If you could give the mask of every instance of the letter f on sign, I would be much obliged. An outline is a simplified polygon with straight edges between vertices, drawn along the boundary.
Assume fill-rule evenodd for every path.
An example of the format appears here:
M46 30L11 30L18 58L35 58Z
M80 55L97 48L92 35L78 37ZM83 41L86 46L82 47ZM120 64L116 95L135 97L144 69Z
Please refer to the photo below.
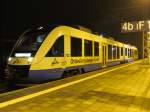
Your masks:
M144 25L144 21L140 21L139 24L139 29L141 30Z

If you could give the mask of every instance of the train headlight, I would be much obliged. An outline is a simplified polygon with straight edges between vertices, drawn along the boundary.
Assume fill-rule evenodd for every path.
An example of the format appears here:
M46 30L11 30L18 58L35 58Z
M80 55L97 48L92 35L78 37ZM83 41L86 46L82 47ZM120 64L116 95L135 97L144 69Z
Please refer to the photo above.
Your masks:
M11 61L13 59L10 57L9 56L8 61Z
M15 53L15 57L31 57L31 53Z
M31 63L33 59L33 57L29 57L31 58L28 58L28 62L30 62Z

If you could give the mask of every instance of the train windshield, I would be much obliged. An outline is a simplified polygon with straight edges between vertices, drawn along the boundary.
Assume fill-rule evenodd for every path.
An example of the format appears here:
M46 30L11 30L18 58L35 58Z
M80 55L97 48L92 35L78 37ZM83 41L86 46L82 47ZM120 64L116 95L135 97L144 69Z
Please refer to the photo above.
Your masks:
M15 53L31 53L32 56L34 56L37 51L44 40L46 38L47 34L48 33L43 32L39 32L38 31L34 32L28 32L22 36L20 40L18 41L17 45L14 50L12 55L15 55Z

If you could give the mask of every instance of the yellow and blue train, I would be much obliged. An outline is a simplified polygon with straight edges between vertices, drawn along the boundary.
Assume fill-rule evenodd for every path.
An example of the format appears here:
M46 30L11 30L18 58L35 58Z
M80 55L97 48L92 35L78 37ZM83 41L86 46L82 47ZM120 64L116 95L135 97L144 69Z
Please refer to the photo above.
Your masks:
M91 71L100 69L104 67L116 65L121 63L135 61L138 57L138 51L136 47L118 42L111 39L105 38L103 36L95 35L86 31L87 30L79 29L67 26L58 26L53 28L47 28L39 27L39 28L26 31L18 40L14 47L10 56L8 60L8 68L9 72L13 78L17 82L21 82L37 83L55 79L67 77L70 75L78 74Z

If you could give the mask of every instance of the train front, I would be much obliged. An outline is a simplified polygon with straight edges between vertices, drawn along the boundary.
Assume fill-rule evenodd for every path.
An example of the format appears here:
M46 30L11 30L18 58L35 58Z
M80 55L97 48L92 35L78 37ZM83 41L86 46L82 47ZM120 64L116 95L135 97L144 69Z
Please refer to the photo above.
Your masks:
M14 47L10 56L8 60L8 74L7 78L17 84L22 83L35 83L30 80L29 75L30 67L35 56L39 48L43 42L47 35L47 31L43 30L41 29L43 28L39 28L35 30L32 30L28 31L21 36Z

